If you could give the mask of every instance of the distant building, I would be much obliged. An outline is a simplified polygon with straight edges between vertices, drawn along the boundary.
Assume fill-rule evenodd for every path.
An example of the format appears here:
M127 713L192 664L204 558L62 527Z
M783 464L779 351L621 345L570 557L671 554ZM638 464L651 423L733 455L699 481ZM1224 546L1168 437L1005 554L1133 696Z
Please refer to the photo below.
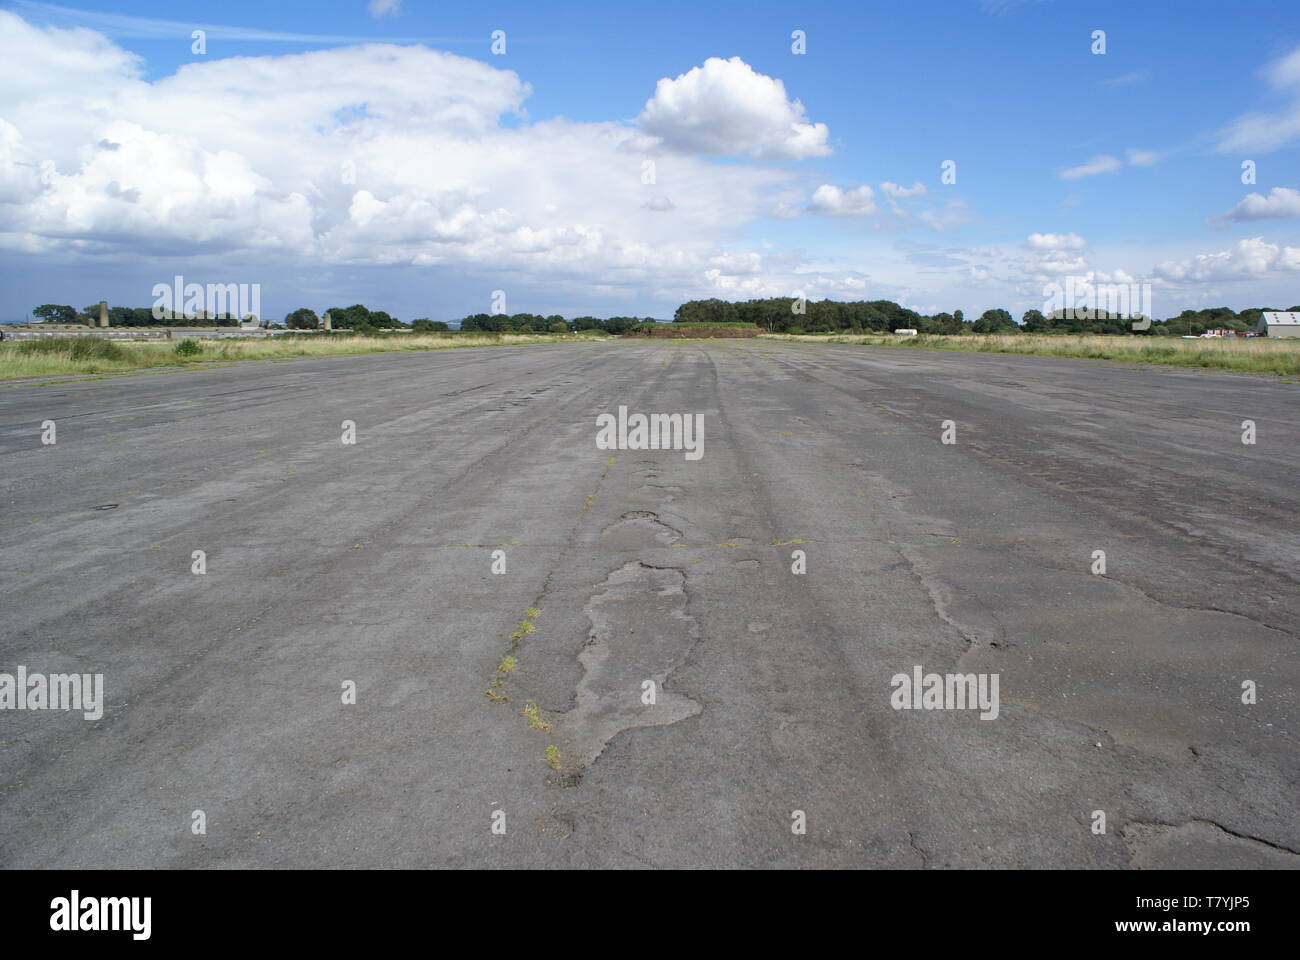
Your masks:
M1256 329L1260 333L1265 333L1270 337L1300 337L1300 312L1271 312L1265 311L1262 316Z

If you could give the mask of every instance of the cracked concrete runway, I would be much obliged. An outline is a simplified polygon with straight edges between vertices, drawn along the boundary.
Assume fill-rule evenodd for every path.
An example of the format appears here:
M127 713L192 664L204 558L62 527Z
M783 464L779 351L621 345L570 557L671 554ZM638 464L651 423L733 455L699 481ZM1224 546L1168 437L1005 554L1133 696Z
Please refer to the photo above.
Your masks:
M1297 735L1300 386L1252 376L1086 361L739 339L587 343L299 360L0 389L2 671L103 673L103 719L50 711L0 711L0 865L7 867L1297 867L1300 842ZM691 462L678 450L597 450L595 417L623 405L633 412L703 414L704 458ZM893 710L890 678L914 669L999 675L1000 712ZM57 423L57 445L40 444L45 419ZM356 422L356 445L340 443L342 420ZM1241 443L1243 419L1256 421L1257 443ZM194 550L206 552L207 574L190 573ZM940 443L944 420L954 421L956 443ZM1242 703L1243 682L1256 684L1257 703Z

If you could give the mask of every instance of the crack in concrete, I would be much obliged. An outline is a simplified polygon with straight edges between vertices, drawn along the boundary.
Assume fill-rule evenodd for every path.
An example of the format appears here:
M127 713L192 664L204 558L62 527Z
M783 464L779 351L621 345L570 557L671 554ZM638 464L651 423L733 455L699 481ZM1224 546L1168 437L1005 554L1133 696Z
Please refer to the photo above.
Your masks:
M1212 819L1199 817L1177 822L1154 820L1135 820L1127 822L1121 829L1121 835L1130 850L1130 863L1136 865L1140 854L1153 851L1162 841L1171 840L1176 833L1205 826L1235 842L1260 845L1288 857L1300 857L1300 851L1277 842L1231 829ZM1138 835L1145 830L1159 834L1151 837ZM1214 840L1213 836L1203 839Z

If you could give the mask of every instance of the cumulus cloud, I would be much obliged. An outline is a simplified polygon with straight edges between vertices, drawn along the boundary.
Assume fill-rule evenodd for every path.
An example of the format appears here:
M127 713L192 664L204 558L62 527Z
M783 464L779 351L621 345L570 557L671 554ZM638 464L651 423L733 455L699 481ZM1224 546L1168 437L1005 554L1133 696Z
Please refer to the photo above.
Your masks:
M784 203L778 205L771 215L781 219L792 219L807 215L825 217L870 217L882 212L877 204L875 191L868 185L844 188L831 184L822 184L812 194L807 203L800 205ZM947 199L942 205L915 212L900 206L900 201L917 197L927 193L924 185L918 182L908 189L891 182L881 183L881 193L888 198L890 209L895 218L893 228L882 221L877 221L875 227L880 230L907 229L911 222L938 232L944 232L971 220L965 201L958 199Z
M157 80L144 79L139 60L92 30L33 27L8 10L0 13L0 250L54 255L64 262L94 256L138 263L140 257L194 258L205 269L220 269L223 257L254 257L268 269L391 264L504 272L556 283L599 274L606 286L669 285L676 291L709 289L752 261L714 259L742 226L800 195L793 173L753 163L720 163L674 151L656 157L658 178L674 185L671 200L641 181L644 156L635 150L638 132L619 122L527 121L522 107L532 89L511 70L423 47L370 44L287 55L200 60ZM765 254L770 284L788 288L793 264Z
M1087 243L1085 239L1074 233L1063 234L1047 233L1033 233L1027 239L1025 245L1031 249L1052 251L1061 250L1075 250L1084 248Z
M912 187L906 188L892 182L887 181L880 184L881 192L890 198L899 199L905 199L923 195L927 192L925 185L918 181L914 183Z
M1154 270L1159 277L1176 283L1251 279L1255 280L1300 271L1300 247L1290 247L1267 242L1261 237L1241 239L1231 249L1209 254L1202 254L1186 260L1161 262Z
M874 202L874 192L870 186L864 185L847 190L828 184L823 184L815 190L808 204L808 212L821 216L860 216L875 213L878 209Z
M1072 180L1095 175L1112 172L1119 169L1122 165L1118 159L1109 155L1099 155L1080 165L1061 169L1057 175L1064 180Z
M803 104L788 97L782 81L758 73L737 56L727 60L713 58L674 79L659 79L653 98L648 100L637 120L641 129L658 144L680 152L728 156L747 155L764 160L796 160L830 154L827 125L807 121Z
M1253 192L1248 194L1236 205L1214 220L1240 222L1267 219L1282 219L1300 216L1300 191L1284 187L1273 187L1267 196Z

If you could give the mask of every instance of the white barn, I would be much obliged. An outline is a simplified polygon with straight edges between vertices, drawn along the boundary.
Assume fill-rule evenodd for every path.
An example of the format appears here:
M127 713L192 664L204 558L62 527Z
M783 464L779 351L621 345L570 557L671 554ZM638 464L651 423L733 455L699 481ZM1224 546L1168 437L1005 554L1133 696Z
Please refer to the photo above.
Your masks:
M1300 312L1271 312L1265 311L1257 327L1257 332L1264 333L1271 337L1300 337Z

